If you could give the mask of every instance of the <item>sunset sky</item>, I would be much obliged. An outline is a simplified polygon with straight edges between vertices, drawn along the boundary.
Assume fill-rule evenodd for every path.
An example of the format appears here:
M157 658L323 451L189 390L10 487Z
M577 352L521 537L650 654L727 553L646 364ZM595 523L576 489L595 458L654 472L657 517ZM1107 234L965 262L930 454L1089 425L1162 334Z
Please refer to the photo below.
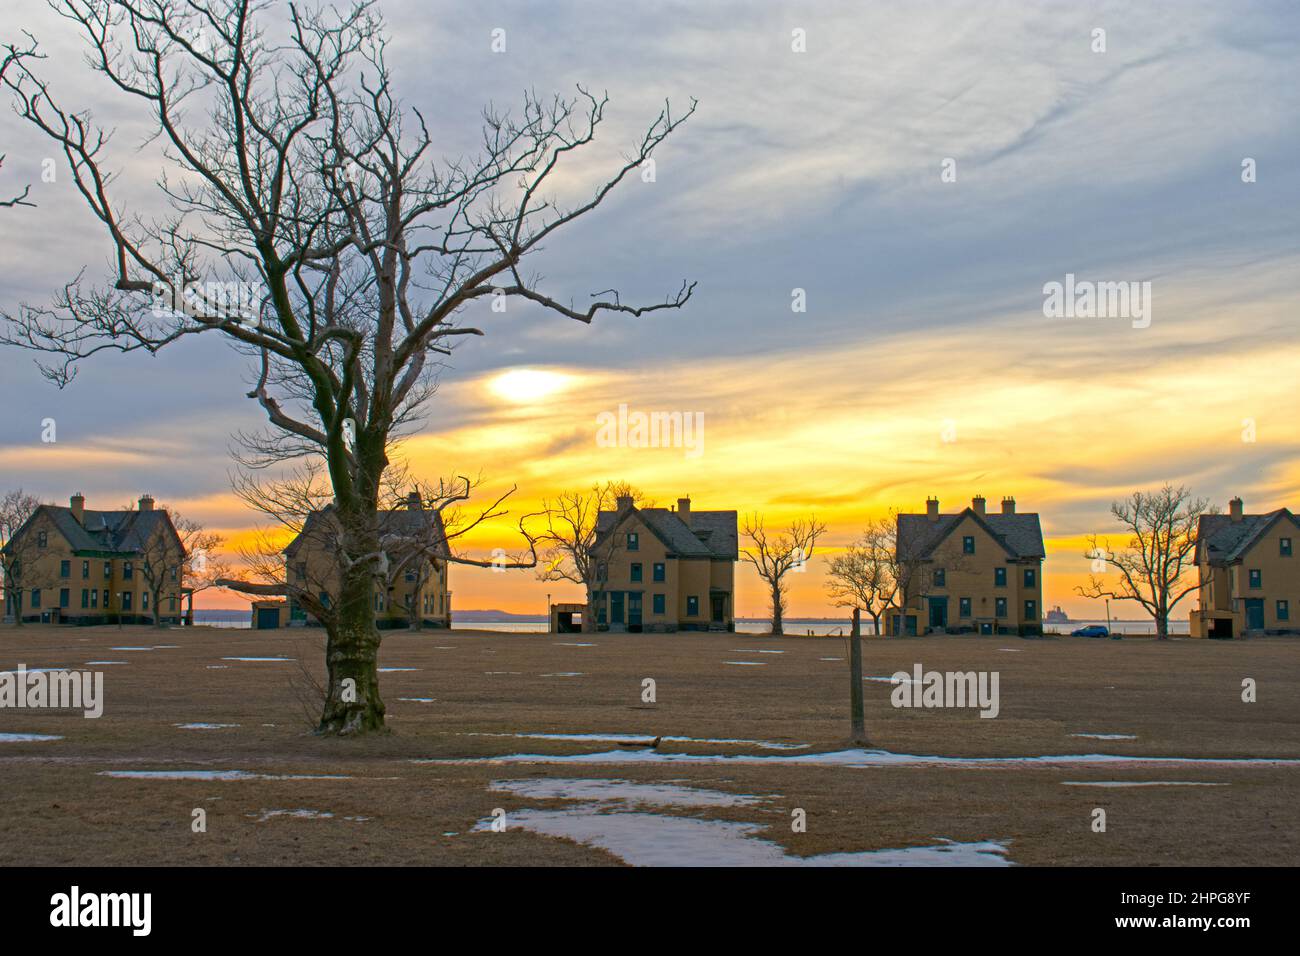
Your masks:
M656 156L655 181L630 180L599 210L553 242L531 263L566 300L617 286L625 301L658 299L697 279L697 292L683 311L599 318L591 328L512 300L505 315L480 302L461 317L486 331L451 356L421 432L400 449L420 475L482 474L484 497L517 484L511 514L464 543L472 558L518 547L513 520L554 492L621 478L664 505L689 494L695 508L761 512L770 527L813 513L830 527L822 557L853 539L866 520L938 496L944 512L1009 495L1041 517L1047 545L1044 600L1082 618L1105 612L1072 592L1087 576L1084 537L1115 532L1108 504L1136 489L1181 481L1222 507L1236 493L1251 511L1300 506L1300 325L1300 15L1289 3L1071 4L754 4L436 3L384 0L396 84L449 155L473 145L482 106L518 104L523 89L569 93L578 82L611 95L601 141L561 185L581 191L627 152L666 99L700 108ZM0 490L19 486L57 504L81 490L91 508L112 508L146 493L238 541L258 523L230 493L230 436L261 426L246 361L212 335L147 356L97 356L65 391L43 382L26 353L0 349ZM40 181L48 147L6 110L0 113L0 195L30 181L36 209L0 209L0 310L44 300L81 268L106 275L110 249L66 177ZM6 26L30 28L58 63L54 91L113 127L120 205L161 216L157 155L143 149L136 109L80 69L76 40L63 22L33 6ZM1094 281L1151 282L1154 300L1148 329L1121 318L1044 318L1043 285L1069 275ZM597 415L628 409L703 414L703 450L599 447ZM453 606L541 613L546 599L579 600L577 587L539 583L531 573L454 569ZM829 615L820 556L792 587L790 615ZM766 613L766 594L742 565L735 608L741 617ZM208 591L199 606L242 607L239 596ZM507 52L490 52L490 32L506 29ZM57 443L40 442L44 418L57 421ZM791 51L793 29L806 30L807 53ZM1106 53L1091 51L1093 29L1106 29ZM956 182L940 180L944 159L956 159ZM1241 181L1245 158L1255 160L1257 182ZM794 289L805 290L807 311L791 310Z

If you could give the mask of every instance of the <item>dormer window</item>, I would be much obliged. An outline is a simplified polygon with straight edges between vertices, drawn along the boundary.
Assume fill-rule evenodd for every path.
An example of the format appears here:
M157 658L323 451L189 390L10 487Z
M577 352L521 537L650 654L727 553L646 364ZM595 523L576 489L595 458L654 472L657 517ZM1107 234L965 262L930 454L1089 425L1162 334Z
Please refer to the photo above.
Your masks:
M37 535L37 544L38 548L45 549L48 545L48 533L44 531L40 531Z
M631 551L635 551L639 550L639 533L635 532L629 532L627 535L627 550Z
M1292 556L1292 539L1288 537L1279 538L1279 550L1280 556L1287 557Z
M972 536L963 536L963 553L969 555L975 554L975 538Z

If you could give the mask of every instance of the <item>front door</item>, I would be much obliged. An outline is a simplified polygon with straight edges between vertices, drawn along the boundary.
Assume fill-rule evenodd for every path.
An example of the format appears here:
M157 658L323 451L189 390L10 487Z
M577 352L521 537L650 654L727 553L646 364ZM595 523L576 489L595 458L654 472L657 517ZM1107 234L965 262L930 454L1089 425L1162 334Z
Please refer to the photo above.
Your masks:
M629 630L640 631L642 624L642 603L643 595L639 592L628 592L627 599L627 621Z
M947 597L929 597L929 626L936 629L947 627L947 619L948 601Z
M1264 622L1264 603L1263 599L1247 599L1246 604L1246 626L1248 630L1263 630L1265 625Z
M726 598L726 594L711 594L711 618L714 623L723 623L725 619Z
M624 593L615 591L610 593L610 625L624 625Z

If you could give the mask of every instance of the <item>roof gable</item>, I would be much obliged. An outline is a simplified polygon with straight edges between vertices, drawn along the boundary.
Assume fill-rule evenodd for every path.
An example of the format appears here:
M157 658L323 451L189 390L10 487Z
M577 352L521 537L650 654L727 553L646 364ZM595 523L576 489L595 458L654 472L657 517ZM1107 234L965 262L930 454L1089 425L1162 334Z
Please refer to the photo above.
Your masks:
M927 514L899 514L897 521L898 554L901 560L927 560L968 518L984 531L1012 558L1045 558L1045 550L1038 514L1017 512L980 515L968 507L960 513L941 515L933 519Z
M596 534L593 548L600 548L612 533L630 519L636 519L660 541L669 552L681 557L689 557L738 559L737 511L691 511L691 526L685 523L678 512L663 508L638 508L634 506L624 511L601 511L597 517Z
M1240 520L1234 520L1230 514L1202 515L1198 521L1197 534L1197 559L1213 564L1229 564L1240 560L1256 546L1272 528L1282 521L1300 530L1300 520L1285 507L1265 514L1242 515Z

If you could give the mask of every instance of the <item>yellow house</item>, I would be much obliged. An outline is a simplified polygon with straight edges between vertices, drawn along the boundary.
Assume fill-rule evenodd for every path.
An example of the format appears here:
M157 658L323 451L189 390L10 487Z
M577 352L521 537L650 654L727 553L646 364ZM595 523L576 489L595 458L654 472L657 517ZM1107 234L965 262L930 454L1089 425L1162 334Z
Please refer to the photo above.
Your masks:
M598 627L612 631L659 632L686 630L734 631L734 567L738 558L737 511L692 511L690 498L679 498L676 509L634 507L631 497L619 497L614 511L600 511L592 549L598 568L590 599Z
M83 494L71 495L70 506L40 505L4 547L4 567L18 587L6 587L5 618L12 619L19 614L24 622L67 623L88 625L110 623L153 624L156 616L161 623L178 623L186 617L184 577L186 556L184 546L166 510L154 509L154 499L147 495L140 497L137 510L87 510Z
M1231 499L1228 514L1204 515L1199 519L1195 554L1198 573L1198 607L1191 611L1190 635L1205 638L1232 638L1253 634L1300 634L1300 624L1291 612L1300 613L1300 558L1294 557L1296 541L1300 541L1300 520L1285 507L1265 514L1245 514L1241 498Z
M1042 630L1042 568L1045 552L1038 514L1017 512L1014 497L1003 498L1001 513L988 514L984 497L976 496L970 506L957 513L940 514L938 499L928 499L926 514L900 514L897 519L897 562L903 586L899 607L886 612L887 635L930 633L1037 634Z
M448 545L440 512L425 509L419 492L410 492L406 507L378 513L380 538L385 547L389 570L386 581L376 580L372 601L377 625L382 629L410 626L451 627L451 593L448 588ZM337 559L340 526L331 506L309 515L301 532L284 550L287 583L327 607L334 604L340 591L341 573ZM319 623L291 590L287 603L290 626Z

